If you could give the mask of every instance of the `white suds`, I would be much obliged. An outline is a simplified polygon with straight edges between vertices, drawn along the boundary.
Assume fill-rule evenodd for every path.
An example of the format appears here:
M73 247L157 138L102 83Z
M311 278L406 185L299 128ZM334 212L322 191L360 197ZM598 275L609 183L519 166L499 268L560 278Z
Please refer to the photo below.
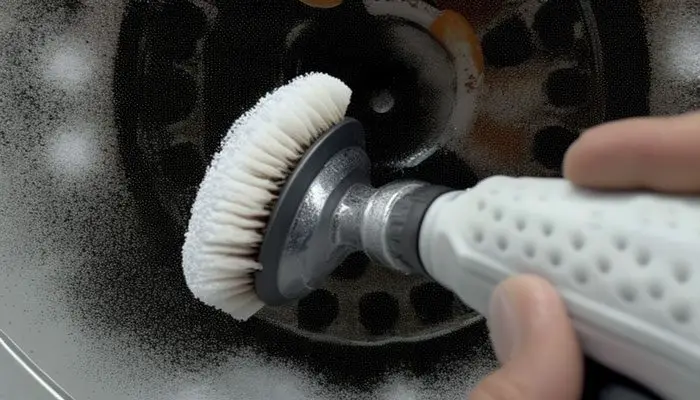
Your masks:
M254 258L263 238L262 233L269 208L284 181L308 147L329 128L343 119L351 98L351 90L340 80L325 74L315 73L297 78L266 96L252 109L235 122L223 140L221 150L214 158L201 185L194 204L183 250L183 267L188 287L198 299L230 314L237 319L246 320L264 306L254 293L251 273L262 267Z
M94 54L91 54L87 47L76 42L75 43L65 42L52 43L46 50L46 68L44 72L46 80L52 83L62 90L71 91L78 89L84 89L91 80L94 70Z
M100 157L102 152L98 127L88 123L80 122L72 122L55 131L55 136L51 137L47 147L47 154L49 166L55 175L59 176L63 179L84 179L88 174L93 175L97 173L96 169L101 162Z

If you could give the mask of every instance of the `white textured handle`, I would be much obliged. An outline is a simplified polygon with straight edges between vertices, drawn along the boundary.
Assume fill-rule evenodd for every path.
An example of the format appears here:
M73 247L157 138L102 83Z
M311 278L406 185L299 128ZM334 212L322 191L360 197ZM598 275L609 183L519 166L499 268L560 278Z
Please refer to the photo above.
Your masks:
M531 273L547 278L562 295L587 354L610 368L638 381L666 398L676 400L696 399L700 394L700 199L668 197L646 193L618 194L587 191L559 179L492 177L467 191L446 194L436 200L425 216L420 235L420 253L427 272L440 283L451 289L468 305L485 315L491 293L498 283L514 274Z

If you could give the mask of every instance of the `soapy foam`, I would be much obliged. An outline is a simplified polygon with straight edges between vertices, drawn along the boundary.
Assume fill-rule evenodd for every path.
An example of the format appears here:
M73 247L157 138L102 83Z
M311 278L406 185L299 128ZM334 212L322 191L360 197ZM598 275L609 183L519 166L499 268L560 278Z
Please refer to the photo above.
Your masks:
M74 46L76 44L63 44L54 51L49 52L47 61L48 68L45 69L46 75L46 79L59 85L62 90L74 90L81 87L90 80L90 75L92 71L91 64L92 57Z
M62 179L83 179L87 176L100 173L100 155L103 150L101 146L101 138L99 132L100 127L81 121L72 121L62 127L57 128L55 134L47 144L47 161L54 174Z

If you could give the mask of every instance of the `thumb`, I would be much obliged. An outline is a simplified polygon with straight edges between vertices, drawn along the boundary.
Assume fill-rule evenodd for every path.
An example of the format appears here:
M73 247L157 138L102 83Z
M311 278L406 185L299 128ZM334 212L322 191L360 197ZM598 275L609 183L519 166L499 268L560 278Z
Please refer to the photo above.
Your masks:
M496 353L503 367L488 377L478 385L470 395L470 400L577 400L581 397L583 376L583 358L575 332L569 319L564 305L554 288L545 280L535 276L525 275L509 279L500 285L494 292L491 302L488 323Z

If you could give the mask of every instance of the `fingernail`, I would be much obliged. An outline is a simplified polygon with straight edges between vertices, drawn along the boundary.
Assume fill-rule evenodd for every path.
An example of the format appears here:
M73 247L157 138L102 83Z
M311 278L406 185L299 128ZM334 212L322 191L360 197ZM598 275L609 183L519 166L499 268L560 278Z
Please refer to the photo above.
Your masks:
M518 352L526 334L527 326L528 322L521 316L513 295L505 287L501 286L496 289L491 299L488 322L487 322L496 355L501 363L506 363Z

